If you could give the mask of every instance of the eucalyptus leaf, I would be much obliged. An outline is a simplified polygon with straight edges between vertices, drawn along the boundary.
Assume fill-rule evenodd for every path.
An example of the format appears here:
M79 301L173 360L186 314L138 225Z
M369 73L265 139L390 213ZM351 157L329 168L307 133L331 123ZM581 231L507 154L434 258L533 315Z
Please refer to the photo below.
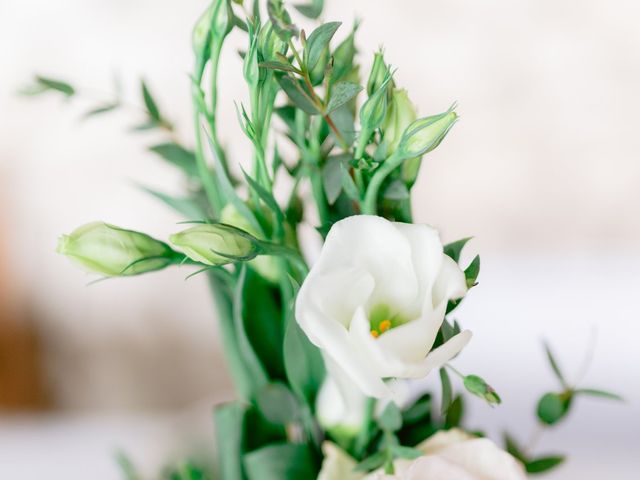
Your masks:
M319 467L306 444L279 443L268 445L244 455L244 463L248 480L293 480L312 479L317 477Z
M307 4L299 4L294 6L300 13L307 17L311 19L315 19L319 18L322 13L324 6L324 0L312 0Z
M300 82L294 78L288 75L283 75L279 80L280 85L294 105L310 115L314 115L320 113L318 109L309 95L300 84Z
M336 201L342 191L342 156L334 156L328 158L322 170L322 178L325 194L329 205L333 205Z
M564 418L568 411L570 405L570 401L563 398L560 394L554 393L547 393L540 398L537 407L537 416L545 425L552 425Z
M267 69L272 70L287 72L297 72L297 69L293 65L286 63L275 61L266 61L258 64L259 67Z
M557 456L552 456L536 459L525 464L526 472L532 474L536 474L546 472L558 466L564 462L565 458L564 456L559 455Z
M349 173L346 166L342 163L340 164L341 172L341 179L342 187L344 191L350 199L356 201L360 201L360 193L353 179Z
M464 379L463 383L467 391L483 399L491 405L500 404L501 400L499 396L491 386L486 383L484 379L476 375L466 375Z
M379 425L382 430L387 431L393 432L399 430L402 426L402 416L400 411L397 405L393 402L389 402L381 414L377 421Z
M318 27L310 34L307 40L304 53L304 57L306 66L309 71L314 69L332 38L341 24L341 22L329 22Z
M264 417L269 421L275 424L284 425L296 420L300 415L298 403L290 390L283 383L271 383L262 387L258 392L256 400L258 408Z
M284 6L283 0L268 0L267 7L267 11L275 32L282 41L287 42L292 36L296 36L298 31L296 27L292 22L289 14Z
M326 108L326 113L332 112L353 99L363 88L362 86L352 82L342 81L344 82L337 82L332 89L330 98Z
M380 451L366 458L362 462L358 463L354 470L356 472L367 472L378 469L380 467L385 463L387 459L387 455L385 451Z

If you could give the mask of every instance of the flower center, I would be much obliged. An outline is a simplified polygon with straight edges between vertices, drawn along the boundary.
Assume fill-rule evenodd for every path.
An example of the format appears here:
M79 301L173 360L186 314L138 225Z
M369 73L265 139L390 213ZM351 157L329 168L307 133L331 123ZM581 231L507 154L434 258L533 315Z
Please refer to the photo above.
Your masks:
M369 313L370 331L371 335L376 338L393 328L403 324L407 321L402 315L393 313L391 308L388 305L380 304L373 307Z

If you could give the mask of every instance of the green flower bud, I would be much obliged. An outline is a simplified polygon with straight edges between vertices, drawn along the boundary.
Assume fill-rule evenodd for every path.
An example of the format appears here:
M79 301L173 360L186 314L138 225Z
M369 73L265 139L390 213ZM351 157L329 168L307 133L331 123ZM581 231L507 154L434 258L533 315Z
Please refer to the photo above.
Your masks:
M452 127L457 122L458 116L452 108L446 112L440 114L419 119L413 122L404 132L397 151L402 158L409 158L418 157L435 149L441 142Z
M417 119L417 114L414 106L410 100L405 89L394 89L389 103L387 115L384 122L381 127L383 134L382 140L385 144L387 157L397 149L406 128Z
M261 248L257 239L248 233L230 225L220 223L216 224L201 224L170 236L170 242L181 250L187 256L193 260L208 265L217 266L239 261L251 260L261 252Z
M392 78L391 72L387 70L384 80L379 87L367 100L362 106L360 110L360 121L363 131L368 132L369 135L377 128L381 125L385 118L387 113L387 87Z
M381 85L385 82L387 73L389 69L384 60L382 51L374 53L374 60L367 84L367 92L370 97L374 92L380 89Z
M251 88L255 89L260 79L260 70L258 66L258 37L250 24L249 29L250 46L244 57L243 64L243 72L245 80Z
M272 23L269 21L261 28L258 37L258 52L261 59L260 61L278 61L279 59L277 54L285 54L287 50L287 44L281 40L274 30Z
M234 20L231 5L229 0L214 0L211 4L201 16L195 26L192 35L192 44L195 55L199 58L205 57L209 55L209 51L211 39L214 38L220 43L233 28Z
M124 229L101 222L95 222L81 226L68 235L61 235L56 251L70 258L89 270L107 276L130 276L164 268L175 261L177 254L166 244L143 233Z
M248 221L246 217L239 212L236 207L231 204L227 204L223 209L221 213L220 220L222 223L227 224L245 231L256 238L261 238L261 232L256 231L254 226ZM279 280L280 270L278 263L278 259L273 256L261 255L250 261L250 265L264 278L274 283Z

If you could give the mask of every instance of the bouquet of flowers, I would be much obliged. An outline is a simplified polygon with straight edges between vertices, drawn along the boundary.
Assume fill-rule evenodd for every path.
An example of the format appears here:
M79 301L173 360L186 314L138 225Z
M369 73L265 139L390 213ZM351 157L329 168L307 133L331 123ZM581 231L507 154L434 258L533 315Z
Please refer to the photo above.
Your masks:
M463 430L463 411L467 393L491 405L500 405L501 397L480 375L458 371L452 363L473 337L451 315L478 281L480 257L460 266L461 253L469 238L443 244L435 227L412 223L411 193L425 156L440 145L458 119L455 105L440 113L419 118L407 92L398 86L383 51L374 52L368 75L363 74L355 42L358 23L348 30L338 22L328 22L303 30L292 19L293 8L305 24L322 16L323 0L286 8L282 0L254 1L213 0L193 30L194 69L191 75L194 147L180 143L144 81L141 86L145 121L137 130L157 129L168 133L169 141L150 149L184 173L187 192L179 198L149 189L149 193L183 215L186 221L167 241L102 222L89 223L60 238L58 252L105 277L128 277L171 267L191 268L208 279L216 306L225 357L235 385L237 400L216 407L218 479L230 480L323 479L518 479L553 468L563 462L563 455L538 455L506 433L504 450L480 432ZM225 39L234 30L247 37L242 57L249 102L237 107L237 122L252 145L252 162L243 169L229 159L217 128L218 72ZM559 390L543 394L536 410L542 428L562 421L578 397L593 396L616 398L615 394L570 384L547 347L549 363L559 383ZM312 224L325 244L313 262L303 256L298 235L301 223ZM69 97L82 94L71 83L38 76L27 94L55 90ZM172 478L184 480L206 477L193 465L174 471ZM421 390L417 381L429 375L440 377L440 392ZM104 114L122 106L117 94L113 101L96 106L88 115Z

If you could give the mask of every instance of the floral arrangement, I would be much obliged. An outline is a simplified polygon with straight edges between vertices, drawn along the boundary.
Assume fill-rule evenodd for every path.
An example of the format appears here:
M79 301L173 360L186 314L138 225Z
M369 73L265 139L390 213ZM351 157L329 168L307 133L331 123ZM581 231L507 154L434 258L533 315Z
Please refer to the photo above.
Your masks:
M440 145L458 119L455 105L441 113L419 118L407 92L394 83L394 72L381 51L374 53L369 75L364 77L355 42L357 23L337 41L340 22L327 22L306 31L297 27L282 0L259 2L213 0L193 30L194 69L191 76L195 139L193 148L180 144L145 82L141 83L145 122L137 130L157 129L169 133L172 140L149 148L184 173L188 190L182 198L151 190L147 191L185 217L185 225L165 242L136 231L100 222L89 223L60 238L58 250L87 269L107 277L133 276L171 267L188 267L207 277L215 303L227 365L234 379L237 401L215 407L219 477L226 480L325 479L521 479L560 465L563 455L535 455L533 445L523 446L506 433L504 450L478 431L464 431L463 414L466 393L495 406L502 402L497 392L478 375L459 372L451 363L473 336L450 316L478 281L480 257L461 267L460 256L468 238L443 245L435 227L412 223L411 193L425 156ZM237 107L239 126L251 143L253 156L245 171L230 161L217 131L217 81L222 49L232 29L246 34L246 49L240 53L250 101ZM567 381L548 347L548 361L559 382L559 389L541 396L537 409L540 427L551 427L563 420L577 399L585 396L618 397L600 390L580 388ZM302 222L314 225L325 244L310 267L300 248L298 230ZM69 83L38 76L26 93L35 94L55 90L69 97L82 94ZM308 21L322 16L322 0L292 7ZM188 464L169 475L179 480L206 478L208 474ZM440 377L440 392L417 390L416 381L430 375ZM88 115L104 114L123 105L117 94L113 101L98 105ZM276 183L279 193L288 192L285 203L275 199Z

